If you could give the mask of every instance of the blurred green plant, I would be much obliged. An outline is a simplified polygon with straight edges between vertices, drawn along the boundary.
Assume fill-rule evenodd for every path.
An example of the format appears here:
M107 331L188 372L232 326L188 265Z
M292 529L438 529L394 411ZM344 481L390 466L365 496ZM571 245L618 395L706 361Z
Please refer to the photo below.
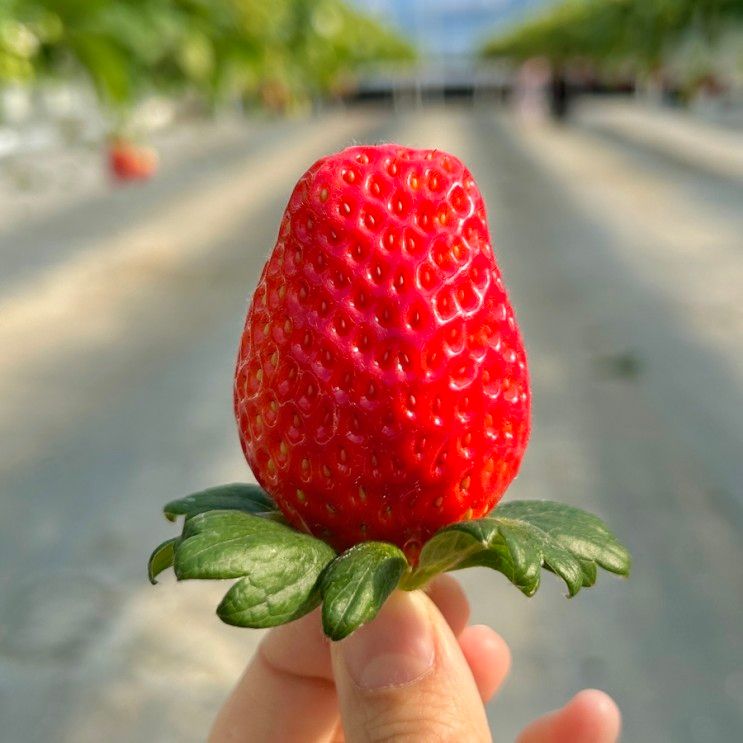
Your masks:
M283 110L340 91L360 65L413 59L415 50L399 34L350 7L342 0L129 0L0 0L0 82L87 74L104 105L124 111L140 96L153 90L174 93L181 91L195 92L212 103L225 98L240 98Z
M495 37L483 46L482 55L486 57L522 60L536 56L543 56L558 64L577 58L591 61L606 68L630 65L640 72L654 70L682 39L690 34L697 34L708 40L717 35L725 24L733 20L743 20L743 0L566 0L506 33Z

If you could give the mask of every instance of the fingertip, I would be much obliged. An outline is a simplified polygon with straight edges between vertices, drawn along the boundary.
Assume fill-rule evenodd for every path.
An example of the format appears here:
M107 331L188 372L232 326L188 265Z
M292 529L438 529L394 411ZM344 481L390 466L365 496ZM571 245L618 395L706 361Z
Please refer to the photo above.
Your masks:
M464 629L458 639L460 646L474 677L481 697L484 702L488 701L501 686L511 667L511 655L510 648L502 637L488 626L482 625L474 625Z
M272 629L262 640L260 651L267 661L274 667L282 671L295 675L333 680L330 656L329 643L323 632L320 616L320 609L316 610L292 622Z
M621 713L615 701L606 693L597 689L585 689L574 696L562 710L562 714L566 720L565 724L571 731L577 741L605 743L614 743L619 737L621 729Z
M327 740L338 721L337 699L332 683L332 671L328 644L323 635L318 613L314 612L294 622L273 629L265 635L256 653L214 722L209 738L209 742L244 740L296 740L300 739ZM293 710L291 715L286 714L286 709Z
M441 574L425 588L425 592L437 607L451 629L453 634L458 637L467 625L470 615L470 606L464 590L458 581L448 574Z
M621 714L615 702L604 692L593 689L587 689L578 693L563 707L536 720L526 728L518 739L518 743L617 743L621 728Z

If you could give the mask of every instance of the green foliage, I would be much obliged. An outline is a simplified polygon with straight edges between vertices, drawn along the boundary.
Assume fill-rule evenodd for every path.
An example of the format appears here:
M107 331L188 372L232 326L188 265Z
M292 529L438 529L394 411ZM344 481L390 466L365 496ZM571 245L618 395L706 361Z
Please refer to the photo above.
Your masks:
M404 588L419 587L441 572L476 566L486 566L501 572L527 596L532 596L539 587L542 567L559 576L566 584L569 596L574 596L581 588L594 585L598 566L619 575L629 575L630 554L598 517L573 507L549 501L513 501L498 507L485 518L454 524L439 531L422 548L418 566L403 581Z
M322 618L325 634L333 640L340 640L350 634L361 625L372 620L395 588L408 568L408 562L400 549L393 545L380 542L364 542L349 549L331 563L323 574L320 584L323 605Z
M175 549L181 538L173 538L165 541L153 550L148 562L148 578L153 585L157 583L157 576L165 570L173 566L175 554Z
M148 577L153 584L160 573L172 566L177 579L237 579L216 610L221 619L230 624L248 627L270 627L296 619L322 603L323 630L333 641L342 639L375 617L391 593L398 587L409 591L423 586L441 572L484 565L502 573L528 597L539 588L542 567L563 579L571 596L595 583L599 567L622 576L630 573L630 554L600 519L576 508L548 501L514 501L498 507L486 518L454 524L438 531L422 548L417 565L410 565L401 549L391 544L372 541L357 544L338 556L326 543L281 523L271 497L254 485L231 484L206 490L165 505L167 519L185 516L182 535L165 541L154 550L148 562Z
M298 618L316 606L321 601L316 585L321 572L335 556L334 551L323 542L279 523L258 517L243 511L216 510L199 513L186 519L182 536L174 550L173 566L177 579L237 579L216 610L220 618L228 624L255 628L275 626ZM161 559L157 549L154 558Z
M687 33L698 33L706 36L715 35L726 21L743 17L743 0L564 0L509 32L493 39L483 47L482 54L487 57L504 57L523 59L535 56L545 56L556 62L577 58L588 59L603 65L629 62L640 68L649 69L658 64L666 53Z
M220 510L239 510L254 514L271 515L279 513L270 497L258 485L239 483L233 483L209 488L166 504L163 510L166 518L174 522L178 516L191 517L207 511Z
M0 81L26 79L38 76L86 73L105 104L123 109L140 95L150 90L196 92L208 100L241 97L282 109L338 90L345 78L363 65L379 61L411 59L413 49L398 35L350 7L340 0L103 0L1 0L0 5Z

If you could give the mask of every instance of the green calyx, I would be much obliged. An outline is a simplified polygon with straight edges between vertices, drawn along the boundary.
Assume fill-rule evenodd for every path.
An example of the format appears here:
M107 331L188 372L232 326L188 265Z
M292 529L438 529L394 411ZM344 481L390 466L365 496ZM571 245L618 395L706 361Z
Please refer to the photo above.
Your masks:
M417 566L410 565L400 548L385 542L362 542L338 555L328 544L288 526L270 497L256 485L232 484L212 488L169 503L163 508L169 520L184 516L182 535L165 541L153 551L147 567L151 583L170 566L178 579L236 579L217 608L218 615L227 624L257 628L273 627L297 619L321 604L324 633L333 640L340 640L374 618L390 594L396 589L411 590L423 587L439 573L475 566L487 566L501 573L527 596L533 596L540 584L542 567L563 579L570 597L595 583L598 567L619 575L628 576L631 562L629 553L598 517L566 505L548 501L515 501L498 506L487 517L443 527L422 548Z

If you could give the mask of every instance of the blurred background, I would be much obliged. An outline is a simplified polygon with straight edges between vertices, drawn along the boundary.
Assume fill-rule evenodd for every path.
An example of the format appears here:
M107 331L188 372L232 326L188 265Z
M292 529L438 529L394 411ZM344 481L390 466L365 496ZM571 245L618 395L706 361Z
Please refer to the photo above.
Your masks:
M315 158L353 143L386 141L451 150L471 166L486 198L498 256L526 338L534 387L534 435L520 476L507 497L556 499L597 512L630 544L636 561L629 583L603 575L597 587L568 602L555 579L528 601L497 575L470 569L462 574L477 620L495 626L514 648L514 672L489 713L497 740L510 741L531 716L562 704L581 686L602 687L624 708L626 742L710 743L743 740L743 210L743 0L22 0L0 1L0 738L7 742L202 741L215 711L256 646L261 634L222 626L212 612L223 587L165 579L154 589L145 580L149 549L176 531L159 516L163 502L212 484L252 478L240 452L231 412L231 374L246 303L274 240L280 215L295 179Z

